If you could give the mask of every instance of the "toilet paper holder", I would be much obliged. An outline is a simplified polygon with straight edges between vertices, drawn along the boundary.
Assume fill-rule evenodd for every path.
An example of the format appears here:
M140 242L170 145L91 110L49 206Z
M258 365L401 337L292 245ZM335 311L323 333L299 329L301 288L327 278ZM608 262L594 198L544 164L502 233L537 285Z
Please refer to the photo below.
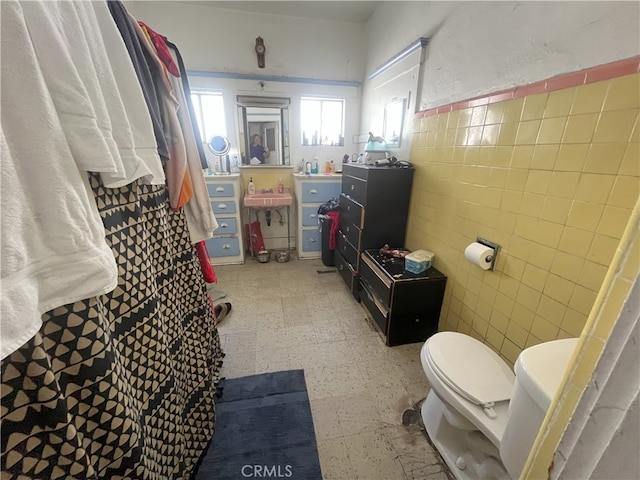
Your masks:
M493 249L494 251L490 258L491 264L488 270L493 271L495 268L497 255L500 248L500 245L480 237L476 237L476 242L484 245L488 247Z

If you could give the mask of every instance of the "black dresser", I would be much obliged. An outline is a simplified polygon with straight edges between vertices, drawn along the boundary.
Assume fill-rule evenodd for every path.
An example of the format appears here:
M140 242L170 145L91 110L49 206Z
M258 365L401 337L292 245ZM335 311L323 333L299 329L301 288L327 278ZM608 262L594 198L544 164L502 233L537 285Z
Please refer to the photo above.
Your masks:
M359 300L359 283L360 255L362 251L369 249L378 249L387 244L393 248L402 248L404 244L414 168L380 167L355 164L343 164L342 187L340 198L340 222L336 248L335 264L354 296Z
M361 301L386 338L386 345L391 346L409 343L424 342L428 337L437 332L439 319L447 278L440 272L432 267L419 274L404 271L404 258L387 257L379 253L379 249L362 252L360 264Z

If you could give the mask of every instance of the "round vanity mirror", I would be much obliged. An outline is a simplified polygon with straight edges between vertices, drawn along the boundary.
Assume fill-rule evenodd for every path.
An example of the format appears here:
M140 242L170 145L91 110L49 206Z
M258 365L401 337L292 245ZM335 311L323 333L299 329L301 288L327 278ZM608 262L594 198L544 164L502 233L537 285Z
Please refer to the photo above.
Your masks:
M230 147L230 143L227 137L222 135L214 135L209 139L208 146L211 152L216 155L220 156L225 155L229 152Z
M230 172L230 164L228 152L230 151L230 143L227 137L223 135L214 135L209 140L207 145L211 152L219 158L213 166L209 162L209 173L216 175L228 175Z

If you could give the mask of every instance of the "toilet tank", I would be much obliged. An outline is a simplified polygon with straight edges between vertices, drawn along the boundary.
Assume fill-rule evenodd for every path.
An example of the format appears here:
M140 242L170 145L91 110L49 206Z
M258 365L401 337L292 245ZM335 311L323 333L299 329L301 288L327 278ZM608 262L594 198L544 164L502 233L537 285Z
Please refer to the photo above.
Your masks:
M548 409L559 387L570 359L577 343L578 338L572 338L552 341L536 345L524 350L519 356L514 367L516 376L514 387L509 406L509 414L503 437L500 442L500 456L510 476L514 479L518 479L526 461L530 450Z

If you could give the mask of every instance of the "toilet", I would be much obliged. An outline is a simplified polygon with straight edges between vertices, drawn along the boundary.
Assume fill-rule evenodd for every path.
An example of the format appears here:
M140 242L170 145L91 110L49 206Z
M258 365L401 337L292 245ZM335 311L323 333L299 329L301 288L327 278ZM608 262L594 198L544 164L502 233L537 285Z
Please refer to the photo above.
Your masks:
M514 366L515 375L507 364L488 346L469 336L455 332L440 332L429 338L421 348L421 362L431 389L421 408L421 414L427 433L457 479L461 480L498 479L510 480L518 479L548 408L559 386L578 339L574 338L550 341L530 347L521 352Z

